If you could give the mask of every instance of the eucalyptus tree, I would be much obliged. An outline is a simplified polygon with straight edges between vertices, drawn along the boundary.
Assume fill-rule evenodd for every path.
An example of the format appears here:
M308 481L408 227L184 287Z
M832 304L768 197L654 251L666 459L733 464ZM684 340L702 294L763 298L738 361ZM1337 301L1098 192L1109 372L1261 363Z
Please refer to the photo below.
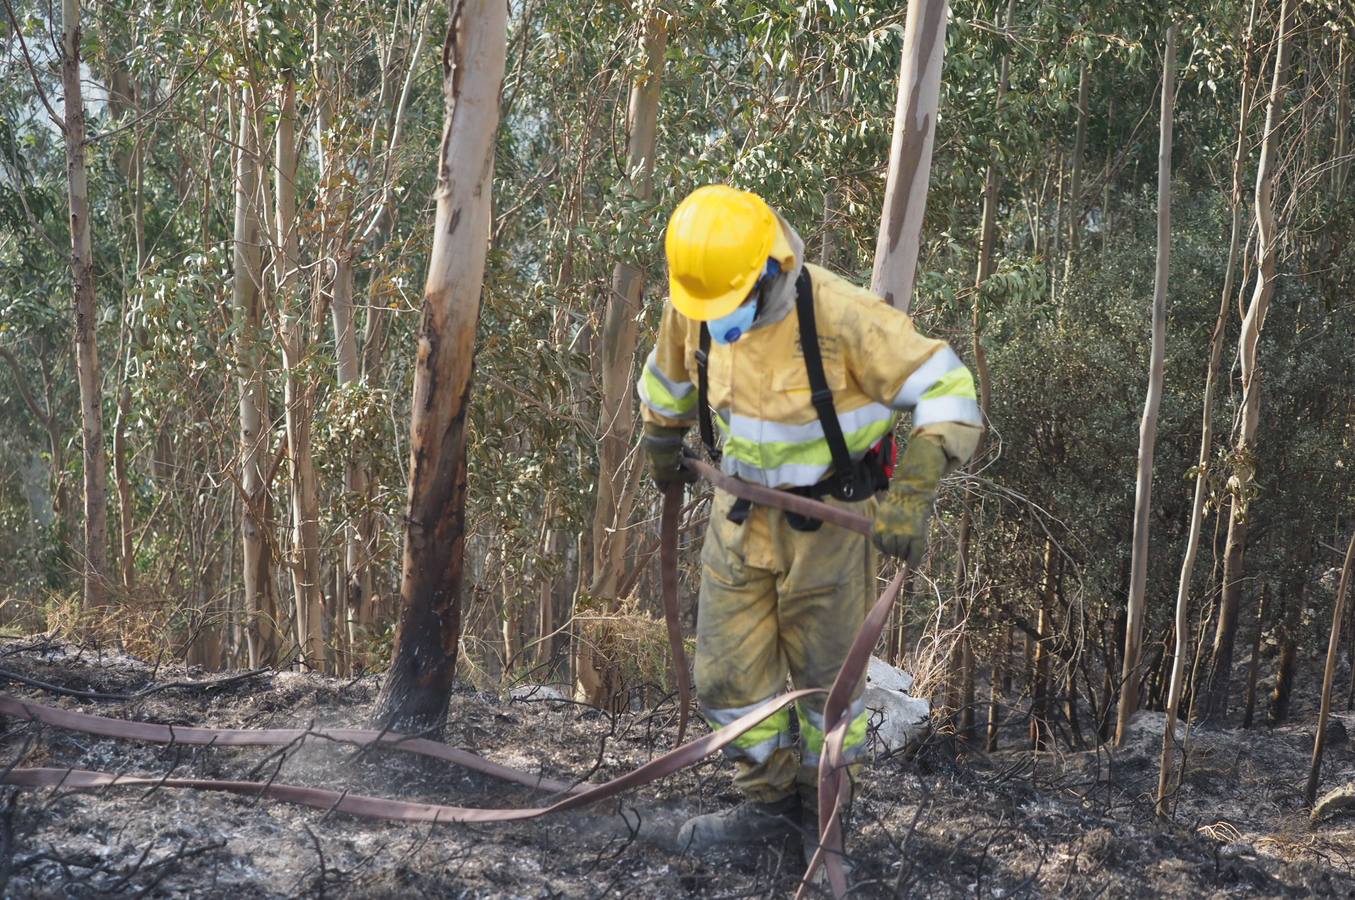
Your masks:
M1157 209L1157 254L1152 305L1151 346L1147 388L1139 439L1130 586L1127 607L1125 643L1115 740L1117 745L1123 744L1130 718L1139 705L1140 656L1145 609L1152 499L1153 465L1156 448L1159 411L1162 403L1168 285L1171 244L1171 193L1173 119L1175 98L1177 25L1173 23L1168 29L1165 41L1159 131Z
M438 154L438 203L419 339L412 406L410 469L399 623L389 671L374 716L379 725L406 731L441 730L445 721L460 634L460 611L466 532L466 425L473 374L473 354L491 218L492 173L506 50L506 9L494 0L475 0L452 6L443 75L446 108L442 143Z
M1292 6L1289 0L1283 0L1277 17L1274 66L1267 104L1255 190L1255 222L1257 234L1257 268L1255 285L1242 325L1238 351L1242 375L1243 396L1234 451L1234 472L1229 484L1229 522L1223 574L1223 591L1213 644L1204 716L1223 715L1227 709L1248 528L1249 506L1257 462L1255 444L1260 408L1259 341L1274 290L1279 249L1274 197L1279 148L1278 143L1291 48Z
M644 276L644 270L635 262L622 258L615 263L604 308L601 346L597 484L592 529L592 577L588 593L594 597L604 598L613 613L618 607L620 588L627 568L631 512L639 484L638 456L631 453L635 416L632 398ZM657 138L657 122L669 25L667 12L657 7L647 13L642 36L641 66L632 78L626 121L628 128L626 175L634 201L643 204L651 197ZM615 688L608 685L607 662L593 658L591 641L581 640L575 670L581 697L598 706L608 702Z
M65 115L55 120L66 140L67 162L75 359L80 389L83 449L84 505L84 540L81 548L85 606L90 609L104 605L108 595L107 514L107 458L104 443L102 386L96 335L98 317L86 153L86 122L81 79L81 5L79 0L62 0L61 65Z

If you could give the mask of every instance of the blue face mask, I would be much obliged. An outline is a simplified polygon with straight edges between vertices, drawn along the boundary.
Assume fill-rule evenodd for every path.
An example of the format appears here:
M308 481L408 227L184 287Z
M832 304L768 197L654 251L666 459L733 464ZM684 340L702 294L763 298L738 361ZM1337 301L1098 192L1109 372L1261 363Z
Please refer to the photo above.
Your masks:
M723 317L709 321L708 327L713 340L721 344L730 344L735 342L750 329L755 319L757 307L756 298L746 301L729 314Z
M768 259L763 273L752 289L749 298L732 312L723 317L709 321L708 327L713 340L721 344L731 344L739 340L753 325L758 309L757 295L760 288L766 281L780 273L780 265L775 259Z

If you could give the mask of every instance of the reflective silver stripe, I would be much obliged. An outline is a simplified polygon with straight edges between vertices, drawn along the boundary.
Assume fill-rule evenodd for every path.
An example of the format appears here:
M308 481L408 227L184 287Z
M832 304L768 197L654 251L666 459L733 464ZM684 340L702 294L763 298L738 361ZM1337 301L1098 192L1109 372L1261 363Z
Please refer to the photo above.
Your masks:
M789 728L789 716L787 710L783 710L768 717L784 716L785 726L774 735L750 747L740 747L735 744L728 745L723 749L726 756L737 759L748 759L756 763L765 762L776 749L792 746L792 738ZM701 704L701 710L703 715L708 721L723 727L752 711L781 692L777 692L759 701L745 706L728 708L714 708Z
M802 424L789 424L760 419L740 414L732 414L727 421L732 435L761 443L775 442L794 443L804 443L825 438L823 428L818 419ZM891 419L896 412L881 404L871 402L857 409L837 414L841 429L846 435L876 423ZM862 456L867 448L863 448L853 455Z
M745 706L728 708L713 708L701 703L700 708L703 716L709 720L713 720L723 726L731 723L747 713L751 712L774 697L778 696L782 692L778 691L760 700Z
M777 749L792 746L789 734L780 733L752 747L740 748L731 743L722 750L727 757L735 759L747 759L755 763L765 762Z
M757 485L769 487L792 487L809 486L817 483L826 475L831 465L789 463L770 469L763 469L755 465L738 459L726 453L722 459L722 468L725 473Z
M914 428L929 424L945 422L959 422L982 427L982 417L980 408L976 400L967 397L950 396L920 400L913 412L912 423Z
M674 398L680 400L696 388L693 383L676 381L668 377L660 368L657 363L657 349L652 349L646 360L645 367L652 374L663 384Z
M917 406L924 393L943 376L953 370L963 367L963 363L950 347L943 347L932 355L908 377L890 405L897 410L909 410Z

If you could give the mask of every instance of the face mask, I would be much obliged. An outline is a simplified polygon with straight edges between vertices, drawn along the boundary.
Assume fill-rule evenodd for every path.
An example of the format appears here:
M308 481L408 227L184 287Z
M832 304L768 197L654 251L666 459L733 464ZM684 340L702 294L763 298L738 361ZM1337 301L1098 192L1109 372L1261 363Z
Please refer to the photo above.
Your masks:
M751 327L756 316L757 304L755 298L746 301L731 313L723 317L711 320L708 326L712 339L721 344L731 344L740 339Z
M759 305L758 300L761 287L780 272L780 265L775 259L769 259L762 275L752 290L748 299L731 313L723 317L711 320L708 326L712 339L721 344L732 344L741 338L751 327L756 317Z

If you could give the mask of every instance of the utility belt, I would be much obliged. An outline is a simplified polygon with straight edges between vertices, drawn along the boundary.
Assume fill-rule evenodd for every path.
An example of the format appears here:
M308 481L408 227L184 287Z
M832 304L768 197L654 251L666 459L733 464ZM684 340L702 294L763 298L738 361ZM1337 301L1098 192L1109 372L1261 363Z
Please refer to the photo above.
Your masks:
M823 430L833 463L833 474L813 485L791 488L788 492L816 500L829 496L848 502L862 502L888 487L897 459L897 445L892 434L886 435L859 460L852 460L844 437L824 370L818 341L811 279L807 267L802 267L796 282L796 309L802 349L811 392L811 400ZM707 324L702 322L697 353L698 421L702 442L711 460L718 463L721 454L716 447L708 399L708 366L711 338ZM795 530L813 532L822 525L822 520L786 512L787 523ZM751 510L752 502L739 497L726 516L731 521L742 525Z

